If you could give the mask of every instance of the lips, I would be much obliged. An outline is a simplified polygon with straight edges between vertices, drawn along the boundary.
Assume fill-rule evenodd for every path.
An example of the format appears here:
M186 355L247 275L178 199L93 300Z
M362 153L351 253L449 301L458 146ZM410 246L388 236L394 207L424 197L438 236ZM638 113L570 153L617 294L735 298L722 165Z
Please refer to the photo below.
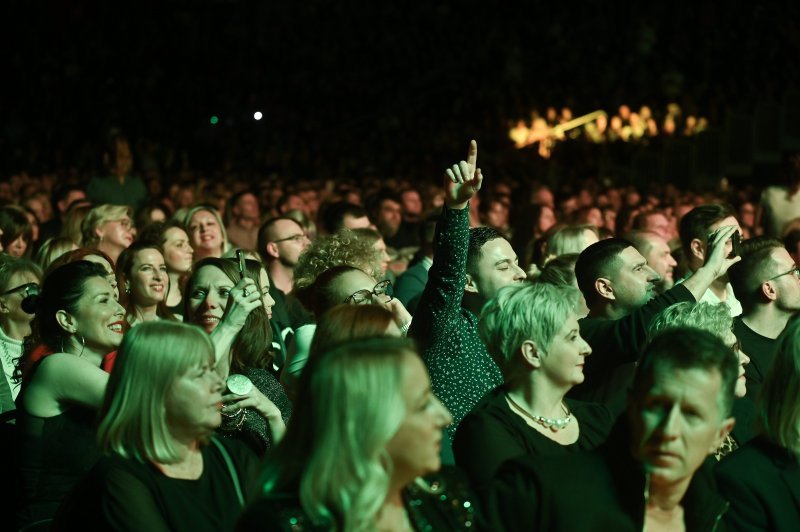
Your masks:
M111 331L116 333L121 334L124 332L124 323L121 321L111 323L108 327Z

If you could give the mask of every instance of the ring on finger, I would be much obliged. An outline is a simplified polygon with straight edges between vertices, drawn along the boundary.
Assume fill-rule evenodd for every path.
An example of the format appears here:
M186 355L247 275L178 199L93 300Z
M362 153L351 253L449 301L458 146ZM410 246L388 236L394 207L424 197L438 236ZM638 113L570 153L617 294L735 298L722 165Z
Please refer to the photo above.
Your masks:
M242 293L244 297L250 296L249 295L249 293L247 289L248 288L244 288Z

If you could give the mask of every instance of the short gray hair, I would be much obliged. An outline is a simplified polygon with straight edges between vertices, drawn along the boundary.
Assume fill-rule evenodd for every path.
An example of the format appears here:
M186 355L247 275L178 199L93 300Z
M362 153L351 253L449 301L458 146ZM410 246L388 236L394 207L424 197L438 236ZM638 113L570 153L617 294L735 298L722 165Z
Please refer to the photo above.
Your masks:
M671 305L657 314L651 323L648 330L648 342L658 333L667 329L679 327L689 327L704 330L713 334L725 343L728 338L728 334L732 331L733 321L729 308L725 303L712 304L705 302L694 303L690 302L682 302Z

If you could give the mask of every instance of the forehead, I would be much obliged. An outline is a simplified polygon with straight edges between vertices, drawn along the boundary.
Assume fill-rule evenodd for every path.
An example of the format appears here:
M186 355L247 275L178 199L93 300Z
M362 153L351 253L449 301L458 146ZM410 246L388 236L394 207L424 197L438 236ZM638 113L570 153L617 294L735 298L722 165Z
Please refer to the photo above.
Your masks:
M187 241L188 237L184 230L178 227L170 227L165 231L164 236L165 240L178 240L183 239Z
M356 270L352 270L341 275L336 279L335 284L342 292L347 292L348 295L359 290L372 290L377 282L372 277L361 271Z
M233 283L224 272L215 266L208 265L200 268L195 275L195 285L232 285Z
M300 233L303 231L301 226L293 220L285 219L274 221L272 228L272 232L275 238L282 238L285 236L290 236L291 234Z
M629 269L646 261L644 257L634 247L630 246L622 251L618 256L622 270Z
M192 215L190 222L191 224L200 223L216 223L216 219L214 215L210 211L204 210L200 210Z
M108 280L102 277L91 277L86 280L83 289L83 293L80 300L96 297L99 294L105 293L112 294L114 292Z
M722 379L720 373L715 369L692 368L688 369L676 369L663 364L651 368L650 385L643 392L644 399L660 398L667 402L689 406L708 415L720 415L718 400L722 387Z
M504 238L496 238L485 243L481 249L481 258L480 262L484 264L490 264L492 265L500 261L507 260L512 260L516 259L516 254L508 241Z
M113 273L113 269L108 261L102 257L98 255L91 254L85 256L82 260L99 264L105 268L108 273Z
M28 271L18 271L10 276L8 284L8 289L12 289L27 283L38 283L39 279L34 272Z
M670 251L669 247L666 241L662 238L656 235L647 235L647 241L650 247L649 254L652 255L660 255L664 253L669 253Z
M714 231L722 227L727 226L735 226L738 228L740 227L738 222L736 218L732 216L729 216L725 218L714 223L709 226L709 231Z
M161 252L154 248L148 248L137 251L134 255L133 260L134 263L142 264L145 263L163 263L164 260Z
M784 247L776 248L770 254L771 259L779 266L787 270L791 269L795 265L794 261L789 253Z

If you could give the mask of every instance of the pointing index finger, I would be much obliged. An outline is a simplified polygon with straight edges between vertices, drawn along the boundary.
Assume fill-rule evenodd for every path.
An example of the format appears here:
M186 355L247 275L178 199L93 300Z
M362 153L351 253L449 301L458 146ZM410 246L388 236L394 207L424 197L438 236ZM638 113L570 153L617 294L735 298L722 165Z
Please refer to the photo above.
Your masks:
M477 143L475 140L471 140L469 146L467 159L466 163L475 169L477 162L477 158L478 152Z

